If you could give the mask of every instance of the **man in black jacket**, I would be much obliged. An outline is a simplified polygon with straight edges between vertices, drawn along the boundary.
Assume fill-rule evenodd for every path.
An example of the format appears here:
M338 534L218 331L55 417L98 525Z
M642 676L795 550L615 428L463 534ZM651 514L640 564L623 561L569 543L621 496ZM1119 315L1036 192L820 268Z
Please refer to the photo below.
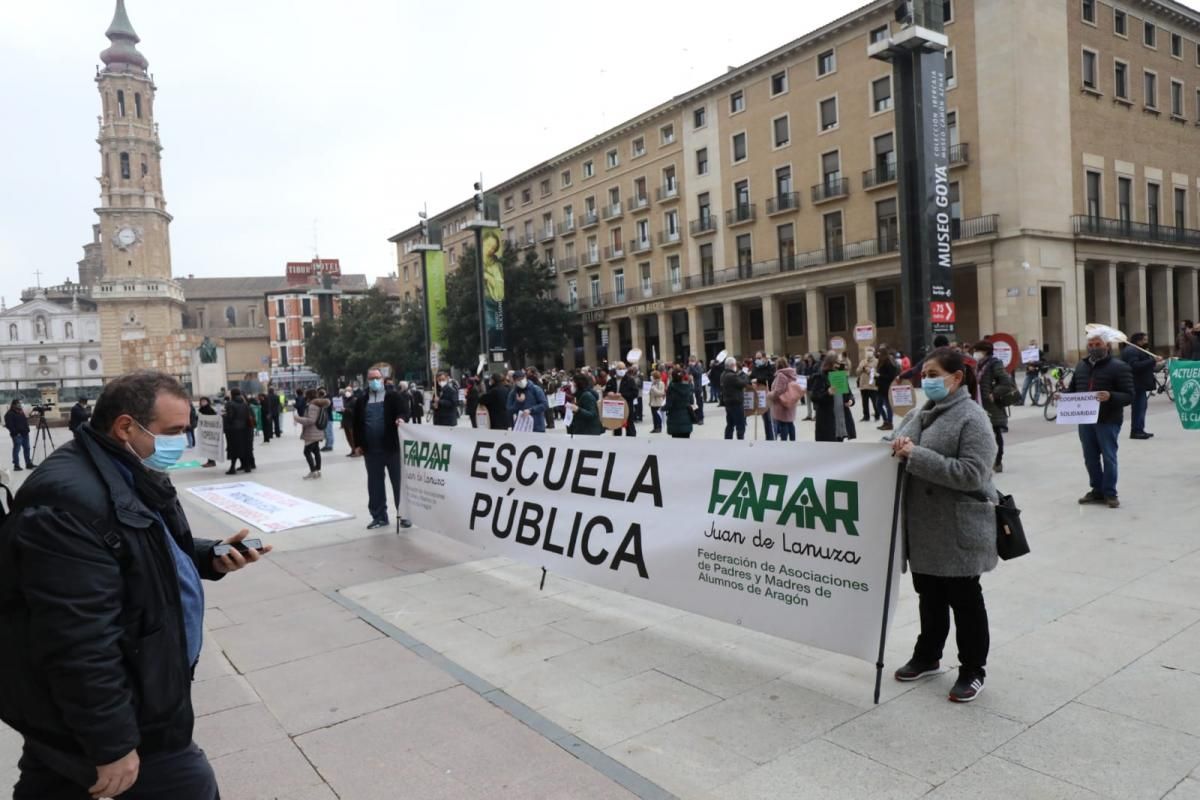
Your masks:
M487 409L489 420L489 426L491 430L509 430L512 426L512 420L507 409L508 394L510 390L503 376L498 374L488 375L487 381L488 385L480 400L480 405Z
M704 424L704 406L705 402L704 377L707 374L696 356L691 355L686 368L686 373L693 387L696 408L694 424Z
M1151 439L1154 435L1145 431L1145 424L1149 393L1153 392L1157 386L1154 373L1162 359L1137 348L1149 349L1149 336L1141 331L1132 335L1128 340L1133 346L1125 345L1120 358L1129 365L1132 373L1134 389L1131 411L1131 439L1144 440Z
M79 397L75 405L71 408L69 424L69 431L73 433L86 422L90 419L92 411L89 407L87 398Z
M1112 357L1109 344L1100 336L1090 336L1087 342L1088 356L1080 361L1074 371L1072 393L1096 392L1100 401L1099 415L1096 424L1079 424L1079 434L1091 487L1090 491L1079 500L1080 504L1105 504L1114 509L1119 507L1117 487L1118 470L1117 455L1119 434L1123 423L1124 407L1132 403L1134 392L1132 372L1128 364Z
M456 427L458 422L458 404L459 396L458 391L450 380L448 373L444 372L439 372L436 377L436 388L433 394L434 419L433 424L437 426Z
M368 391L357 399L353 412L355 452L363 456L368 478L368 508L373 521L366 527L371 530L387 527L389 523L385 472L390 481L396 505L399 509L401 465L400 446L397 422L404 419L400 392L385 390L381 370L373 368L368 371ZM409 522L402 518L401 525L407 527Z
M641 383L638 369L635 365L625 368L623 364L619 362L617 373L619 377L617 391L626 402L629 408L629 414L624 428L618 428L614 430L614 436L621 436L636 437L636 430L634 408L640 397L641 389Z
M720 381L720 394L721 402L725 409L726 417L725 439L732 439L735 431L739 440L745 439L746 419L744 401L744 393L749 381L748 376L739 371L735 357L727 357L725 363L725 368Z
M187 393L174 378L154 371L125 375L105 385L92 420L46 460L17 493L12 515L0 530L0 717L25 738L14 800L119 797L135 800L216 800L216 780L203 752L194 743L190 682L202 645L204 598L201 579L215 580L260 558L258 552L214 556L215 541L195 538L166 471L183 452L190 407ZM223 541L240 542L247 530Z

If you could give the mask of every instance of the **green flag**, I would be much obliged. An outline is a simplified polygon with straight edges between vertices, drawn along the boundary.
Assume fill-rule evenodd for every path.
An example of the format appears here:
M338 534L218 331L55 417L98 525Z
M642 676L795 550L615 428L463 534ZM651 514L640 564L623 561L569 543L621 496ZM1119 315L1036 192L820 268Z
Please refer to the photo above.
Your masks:
M1177 408L1183 428L1191 430L1200 430L1200 361L1190 361L1172 360L1169 367L1169 376Z
M832 392L839 395L849 394L850 391L847 371L831 371L828 376Z

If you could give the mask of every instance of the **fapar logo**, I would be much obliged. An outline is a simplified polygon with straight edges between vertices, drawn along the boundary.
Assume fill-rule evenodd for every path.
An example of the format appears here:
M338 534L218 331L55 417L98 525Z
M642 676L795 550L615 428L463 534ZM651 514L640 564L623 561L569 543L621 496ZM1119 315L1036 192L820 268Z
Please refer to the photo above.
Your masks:
M430 470L449 472L451 445L447 444L437 444L426 442L405 442L404 451L404 465Z
M757 522L763 522L768 512L778 513L773 522L781 526L793 525L803 529L816 529L819 523L828 532L836 532L838 521L847 535L858 536L857 525L859 517L858 484L852 481L825 480L823 498L818 492L812 478L802 477L790 485L788 475L763 473L759 482L754 473L729 470L714 470L708 512L732 516L741 521L751 517Z

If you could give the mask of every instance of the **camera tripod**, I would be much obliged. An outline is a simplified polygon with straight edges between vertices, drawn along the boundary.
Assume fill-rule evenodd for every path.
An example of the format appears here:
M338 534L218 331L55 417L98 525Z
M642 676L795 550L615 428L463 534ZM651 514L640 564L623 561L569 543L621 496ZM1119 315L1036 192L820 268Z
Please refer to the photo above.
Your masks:
M38 415L38 420L36 428L35 437L31 449L31 455L37 456L39 442L42 448L42 454L38 461L43 461L48 456L49 452L53 452L56 446L53 440L50 428L46 421L46 417L47 409L43 409Z

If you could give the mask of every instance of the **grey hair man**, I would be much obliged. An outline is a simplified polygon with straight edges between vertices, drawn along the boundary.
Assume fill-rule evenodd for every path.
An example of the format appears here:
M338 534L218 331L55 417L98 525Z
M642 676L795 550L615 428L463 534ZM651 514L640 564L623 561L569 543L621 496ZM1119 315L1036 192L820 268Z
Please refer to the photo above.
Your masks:
M725 361L725 369L721 376L720 398L726 415L725 439L733 439L735 432L739 440L745 439L746 419L744 403L744 392L749 383L749 376L739 369L737 359L733 357L727 357Z

